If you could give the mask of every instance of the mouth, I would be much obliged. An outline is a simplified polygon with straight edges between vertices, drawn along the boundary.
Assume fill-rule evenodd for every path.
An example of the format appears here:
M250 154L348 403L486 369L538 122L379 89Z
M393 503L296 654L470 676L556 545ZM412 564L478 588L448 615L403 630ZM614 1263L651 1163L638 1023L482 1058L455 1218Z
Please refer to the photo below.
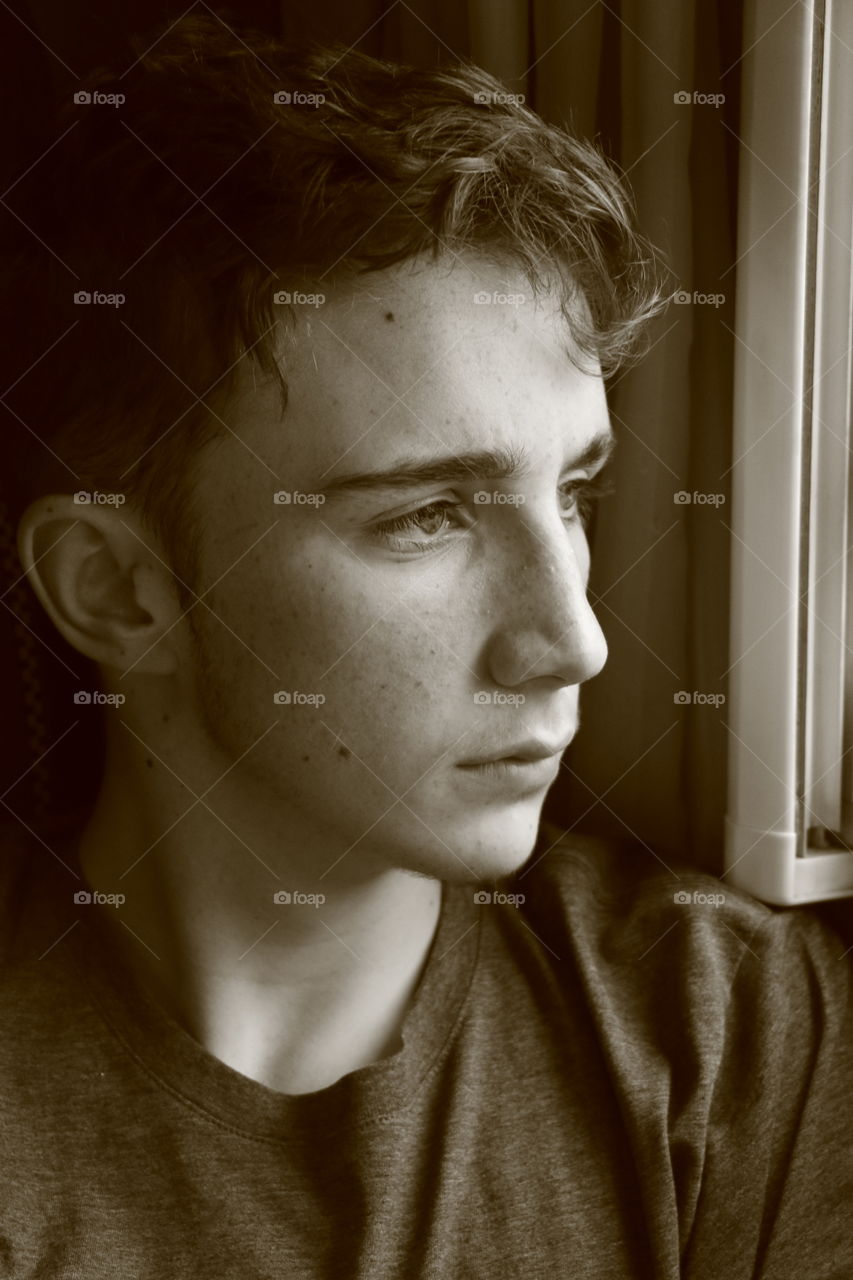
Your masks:
M471 781L478 784L523 792L538 792L548 788L555 780L559 772L561 756L568 743L566 739L551 746L541 742L530 742L510 748L506 754L488 756L460 763L457 767Z
M470 782L476 785L498 788L502 791L513 790L521 792L539 792L550 787L558 775L560 766L560 753L534 760L529 760L509 757L477 763L470 763L457 766L460 772Z
M475 768L495 764L527 765L558 759L572 740L573 734L551 745L541 740L529 741L511 746L503 753L486 755L459 763L459 768Z

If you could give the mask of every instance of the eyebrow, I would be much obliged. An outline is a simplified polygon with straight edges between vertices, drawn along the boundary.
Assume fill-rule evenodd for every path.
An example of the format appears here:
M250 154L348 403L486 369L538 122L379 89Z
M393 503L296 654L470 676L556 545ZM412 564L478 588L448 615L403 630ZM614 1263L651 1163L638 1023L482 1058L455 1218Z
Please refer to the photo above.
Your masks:
M529 470L530 457L524 448L508 447L420 458L406 457L397 460L387 468L341 475L315 491L332 500L351 492L415 488L429 484L469 483L475 481L504 481L520 478ZM563 468L589 468L609 461L618 442L610 430L604 430L596 434Z

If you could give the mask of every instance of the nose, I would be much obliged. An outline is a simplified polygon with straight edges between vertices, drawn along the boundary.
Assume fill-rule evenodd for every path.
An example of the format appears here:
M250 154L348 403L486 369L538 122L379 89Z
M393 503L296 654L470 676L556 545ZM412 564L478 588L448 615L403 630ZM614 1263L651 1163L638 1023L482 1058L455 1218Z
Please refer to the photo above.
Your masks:
M502 559L493 589L492 614L501 620L491 638L486 655L491 679L505 687L515 687L528 681L547 677L566 685L578 685L598 674L606 662L608 651L604 634L587 598L589 551L584 532L579 528L568 531L561 521L556 529L517 530L513 553Z

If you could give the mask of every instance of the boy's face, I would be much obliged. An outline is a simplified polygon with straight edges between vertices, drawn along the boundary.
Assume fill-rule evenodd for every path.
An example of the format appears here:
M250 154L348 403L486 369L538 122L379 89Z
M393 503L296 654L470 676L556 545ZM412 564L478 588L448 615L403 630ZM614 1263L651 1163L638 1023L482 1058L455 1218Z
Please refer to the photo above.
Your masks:
M335 873L356 876L390 865L460 882L506 874L518 867L531 851L546 791L558 773L559 757L499 771L465 767L471 760L514 755L534 742L558 753L578 729L578 685L598 673L606 660L606 641L585 597L590 551L566 482L583 480L598 468L578 466L574 457L609 426L602 379L579 372L567 359L567 326L552 298L535 303L527 281L476 260L465 265L411 268L370 276L355 295L304 308L294 344L284 355L290 402L283 418L272 385L255 387L245 360L243 390L226 417L232 429L202 457L196 498L205 523L201 586L217 583L192 614L192 649L182 678L216 776L234 765L222 786L244 803L248 826L260 822L320 872L342 856ZM356 487L330 491L321 505L311 497L349 476L486 450L524 453L527 469L514 479L492 480L475 465L459 480L425 479L412 487ZM525 297L522 303L477 300L494 292ZM286 505L273 501L279 490L299 496ZM378 527L397 519L396 532Z

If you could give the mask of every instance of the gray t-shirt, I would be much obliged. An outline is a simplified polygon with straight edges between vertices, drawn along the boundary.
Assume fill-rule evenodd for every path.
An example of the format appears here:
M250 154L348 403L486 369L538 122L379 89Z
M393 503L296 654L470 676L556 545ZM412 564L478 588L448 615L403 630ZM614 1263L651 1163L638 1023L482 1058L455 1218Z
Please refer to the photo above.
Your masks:
M207 1052L139 987L108 941L99 907L73 902L82 883L73 839L38 841L16 828L3 833L0 849L0 1275L18 1280L345 1278L349 1280L627 1280L639 1276L665 1280L851 1280L853 1264L853 953L815 910L773 910L682 864L676 879L642 846L566 836L545 825L526 872L498 886L525 901L475 903L473 889L445 886L438 930L396 1054L309 1095L285 1096L242 1075Z

